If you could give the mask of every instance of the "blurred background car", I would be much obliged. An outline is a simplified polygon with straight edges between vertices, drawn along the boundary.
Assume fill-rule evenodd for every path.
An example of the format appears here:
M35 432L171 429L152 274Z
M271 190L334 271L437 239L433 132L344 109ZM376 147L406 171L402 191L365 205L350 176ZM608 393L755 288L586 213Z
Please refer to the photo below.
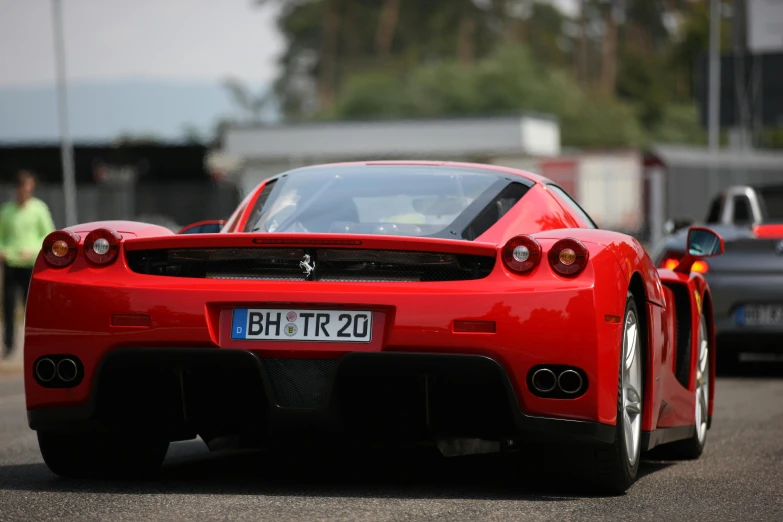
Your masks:
M750 354L783 357L783 184L759 186L733 186L720 193L712 202L704 223L721 234L725 242L725 255L708 261L703 260L693 266L693 270L703 273L711 286L718 344L718 364L725 370L735 370L742 354ZM687 230L680 230L669 237L653 254L657 267L674 269L685 254Z

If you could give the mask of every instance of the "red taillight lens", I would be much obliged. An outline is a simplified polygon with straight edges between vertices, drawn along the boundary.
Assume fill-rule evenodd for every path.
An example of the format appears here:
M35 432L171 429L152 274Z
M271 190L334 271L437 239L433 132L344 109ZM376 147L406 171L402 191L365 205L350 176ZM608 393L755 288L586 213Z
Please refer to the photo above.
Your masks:
M577 275L582 272L587 265L589 253L584 244L578 240L569 238L561 240L554 244L549 252L548 256L550 264L557 274L564 276L572 277Z
M44 253L44 257L48 264L54 267L61 268L68 266L76 259L80 238L77 234L67 231L55 231L48 235L44 240L42 248Z
M673 258L667 258L660 264L661 268L664 268L670 270L674 270L679 264L679 259Z
M709 267L706 261L702 260L696 260L691 267L691 272L703 273L707 273L709 271Z
M513 272L521 274L532 271L540 263L542 250L538 242L529 236L521 235L510 239L503 248L502 253L502 259L507 268Z
M662 261L659 264L659 268L663 268L673 270L679 265L682 258L682 254L669 252L664 256ZM706 273L710 270L707 262L703 260L696 260L691 267L691 272Z
M90 262L99 265L107 265L115 261L119 252L119 245L122 238L118 233L110 229L103 228L94 230L87 235L84 242L84 251L85 255Z
M658 268L662 268L666 269L673 270L678 266L684 254L680 252L674 251L667 251L658 264Z

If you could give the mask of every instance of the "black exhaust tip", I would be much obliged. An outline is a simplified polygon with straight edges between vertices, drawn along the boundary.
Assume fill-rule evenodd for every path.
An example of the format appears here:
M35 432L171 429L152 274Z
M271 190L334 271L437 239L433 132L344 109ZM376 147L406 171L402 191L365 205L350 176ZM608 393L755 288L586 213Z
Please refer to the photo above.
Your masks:
M38 384L46 388L72 388L79 385L83 379L84 375L84 368L79 358L73 355L63 354L50 354L41 357L34 363L33 374Z
M62 358L57 364L57 375L59 379L66 383L69 383L76 379L78 375L78 367L74 360L70 358Z
M588 378L585 372L580 368L557 364L547 364L533 367L528 372L526 381L529 390L536 396L548 399L571 400L576 399L585 394L588 388Z
M34 369L36 378L41 382L45 383L53 380L57 376L56 365L52 359L45 357L38 360Z
M583 380L580 374L573 370L569 369L560 373L558 380L558 386L561 391L569 395L577 394L582 388Z
M531 381L535 390L541 393L548 393L555 389L557 382L556 374L551 370L547 368L540 368L533 373Z

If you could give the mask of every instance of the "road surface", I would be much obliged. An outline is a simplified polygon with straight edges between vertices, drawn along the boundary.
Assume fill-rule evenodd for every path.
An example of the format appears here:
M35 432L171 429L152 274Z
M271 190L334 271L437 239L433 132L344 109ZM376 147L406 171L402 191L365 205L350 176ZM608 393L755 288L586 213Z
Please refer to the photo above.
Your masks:
M536 470L509 469L508 461L486 456L445 460L427 453L410 452L401 458L351 458L349 466L333 458L271 456L263 453L208 454L200 441L173 444L160 478L144 482L67 481L52 475L41 461L34 433L26 426L22 381L18 375L0 374L0 520L396 520L596 520L783 520L783 367L766 365L743 377L722 378L717 381L718 407L705 453L700 460L687 462L643 462L640 479L626 495L610 497L584 495L566 485L539 485Z

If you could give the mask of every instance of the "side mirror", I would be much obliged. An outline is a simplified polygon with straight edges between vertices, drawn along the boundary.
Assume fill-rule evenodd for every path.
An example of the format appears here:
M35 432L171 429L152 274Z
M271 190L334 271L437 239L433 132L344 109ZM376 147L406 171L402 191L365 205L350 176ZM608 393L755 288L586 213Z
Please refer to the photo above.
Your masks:
M718 256L724 252L724 242L720 235L710 229L698 227L690 227L687 238L686 254L674 270L676 272L689 274L693 265L698 259L709 257Z
M225 220L209 220L195 223L185 226L177 234L194 234L217 233L221 231L225 223Z
M689 231L687 239L687 251L690 256L699 257L710 257L719 255L724 252L724 244L723 240L718 234L711 230L704 228L692 227Z

